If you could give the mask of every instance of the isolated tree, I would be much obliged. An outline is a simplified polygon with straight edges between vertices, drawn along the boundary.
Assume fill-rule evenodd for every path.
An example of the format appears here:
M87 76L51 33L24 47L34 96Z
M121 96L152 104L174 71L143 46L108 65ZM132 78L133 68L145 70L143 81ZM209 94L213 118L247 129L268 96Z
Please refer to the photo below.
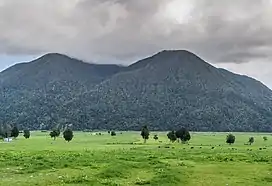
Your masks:
M15 126L14 126L11 131L11 135L9 136L16 138L19 136L19 129Z
M157 134L155 134L153 138L156 142L158 139L159 139Z
M55 141L57 136L58 138L60 134L60 130L56 129L54 129L54 130L50 132L50 136L52 139L53 137Z
M30 137L30 132L31 131L27 130L22 131L24 132L23 136L27 139L31 138Z
M265 135L263 138L264 141L267 141L268 139Z
M141 131L141 135L144 140L144 144L145 143L147 142L145 141L149 139L149 131L147 127L148 126L143 126L142 130Z
M116 136L116 132L115 131L111 131L111 136Z
M71 129L67 129L63 132L63 136L66 141L70 142L72 140L73 136L73 131Z
M226 138L226 143L228 143L230 145L234 143L235 141L235 136L232 134L228 134Z
M2 130L2 136L5 138L7 138L11 137L11 131L12 129L10 125L8 124L4 124Z
M0 138L4 138L4 130L2 125L0 125Z
M254 143L254 137L250 137L248 142L251 146L252 143Z
M176 137L182 141L184 143L190 140L191 138L191 136L189 132L186 128L182 128L178 130L175 132Z
M111 131L108 131L108 134L111 134Z
M175 131L170 131L172 132L168 132L167 136L168 138L172 143L176 141L177 139L177 137Z

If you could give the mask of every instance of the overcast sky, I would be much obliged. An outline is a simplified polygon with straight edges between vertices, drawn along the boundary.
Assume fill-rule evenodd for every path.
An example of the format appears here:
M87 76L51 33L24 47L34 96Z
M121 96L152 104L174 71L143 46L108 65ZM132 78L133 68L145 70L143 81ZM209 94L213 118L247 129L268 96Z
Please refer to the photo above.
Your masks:
M93 61L99 63L116 63L129 64L140 58L148 56L164 49L186 49L195 53L205 60L217 66L226 68L235 72L253 76L272 88L272 0L241 0L237 1L223 0L53 0L0 0L0 70L16 62L27 61L48 52L59 52L88 61Z

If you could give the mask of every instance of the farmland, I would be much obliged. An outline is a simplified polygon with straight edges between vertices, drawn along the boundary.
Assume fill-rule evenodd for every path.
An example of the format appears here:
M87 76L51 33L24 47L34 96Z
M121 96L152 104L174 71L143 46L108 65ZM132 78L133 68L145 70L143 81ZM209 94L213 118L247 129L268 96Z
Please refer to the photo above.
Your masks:
M22 186L29 185L110 185L164 185L162 186L179 185L198 186L203 185L212 186L227 185L231 186L236 185L248 185L253 186L272 185L272 137L270 134L250 133L233 133L236 137L236 141L232 146L225 143L227 133L191 133L192 138L188 144L176 143L172 143L167 139L166 132L151 132L150 139L144 144L139 132L116 132L117 136L112 136L105 132L101 132L103 135L93 135L87 132L74 132L74 139L70 142L66 142L61 136L54 141L47 132L32 132L30 139L25 139L21 136L9 143L0 142L0 185L18 185ZM251 145L244 145L252 135L256 141ZM158 133L159 140L155 141L152 136ZM262 136L267 136L268 140L264 141Z

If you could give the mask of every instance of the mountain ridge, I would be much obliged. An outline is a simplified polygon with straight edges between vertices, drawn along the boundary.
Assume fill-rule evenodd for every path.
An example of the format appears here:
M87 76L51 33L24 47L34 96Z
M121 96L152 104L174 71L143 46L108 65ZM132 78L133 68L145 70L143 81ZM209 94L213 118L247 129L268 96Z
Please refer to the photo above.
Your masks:
M4 104L0 106L0 118L6 118L4 122L15 123L20 126L32 129L50 129L57 125L73 124L75 129L94 129L137 130L144 124L148 124L153 130L169 130L179 125L187 125L191 130L202 131L271 131L272 116L271 112L272 108L272 91L260 82L254 79L214 67L196 55L186 50L164 50L149 57L138 61L126 67L115 65L104 65L90 64L61 54L51 53L43 56L29 63L10 67L0 73L0 89L6 96L0 98ZM34 78L38 83L33 82Z

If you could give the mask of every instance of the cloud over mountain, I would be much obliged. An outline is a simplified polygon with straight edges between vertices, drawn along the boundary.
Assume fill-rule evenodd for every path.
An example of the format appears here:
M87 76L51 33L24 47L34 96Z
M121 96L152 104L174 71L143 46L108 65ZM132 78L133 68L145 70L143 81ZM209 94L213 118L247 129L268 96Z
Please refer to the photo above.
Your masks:
M224 62L232 62L239 63L251 61L270 61L272 57L272 5L271 0L261 0L257 1L249 0L230 1L226 0L217 1L213 0L120 0L57 0L53 1L43 0L25 0L21 1L13 0L0 0L0 53L13 55L22 54L41 54L47 52L58 52L67 54L87 60L98 59L109 59L123 62L149 55L163 49L187 49L197 53L205 59L213 63Z

